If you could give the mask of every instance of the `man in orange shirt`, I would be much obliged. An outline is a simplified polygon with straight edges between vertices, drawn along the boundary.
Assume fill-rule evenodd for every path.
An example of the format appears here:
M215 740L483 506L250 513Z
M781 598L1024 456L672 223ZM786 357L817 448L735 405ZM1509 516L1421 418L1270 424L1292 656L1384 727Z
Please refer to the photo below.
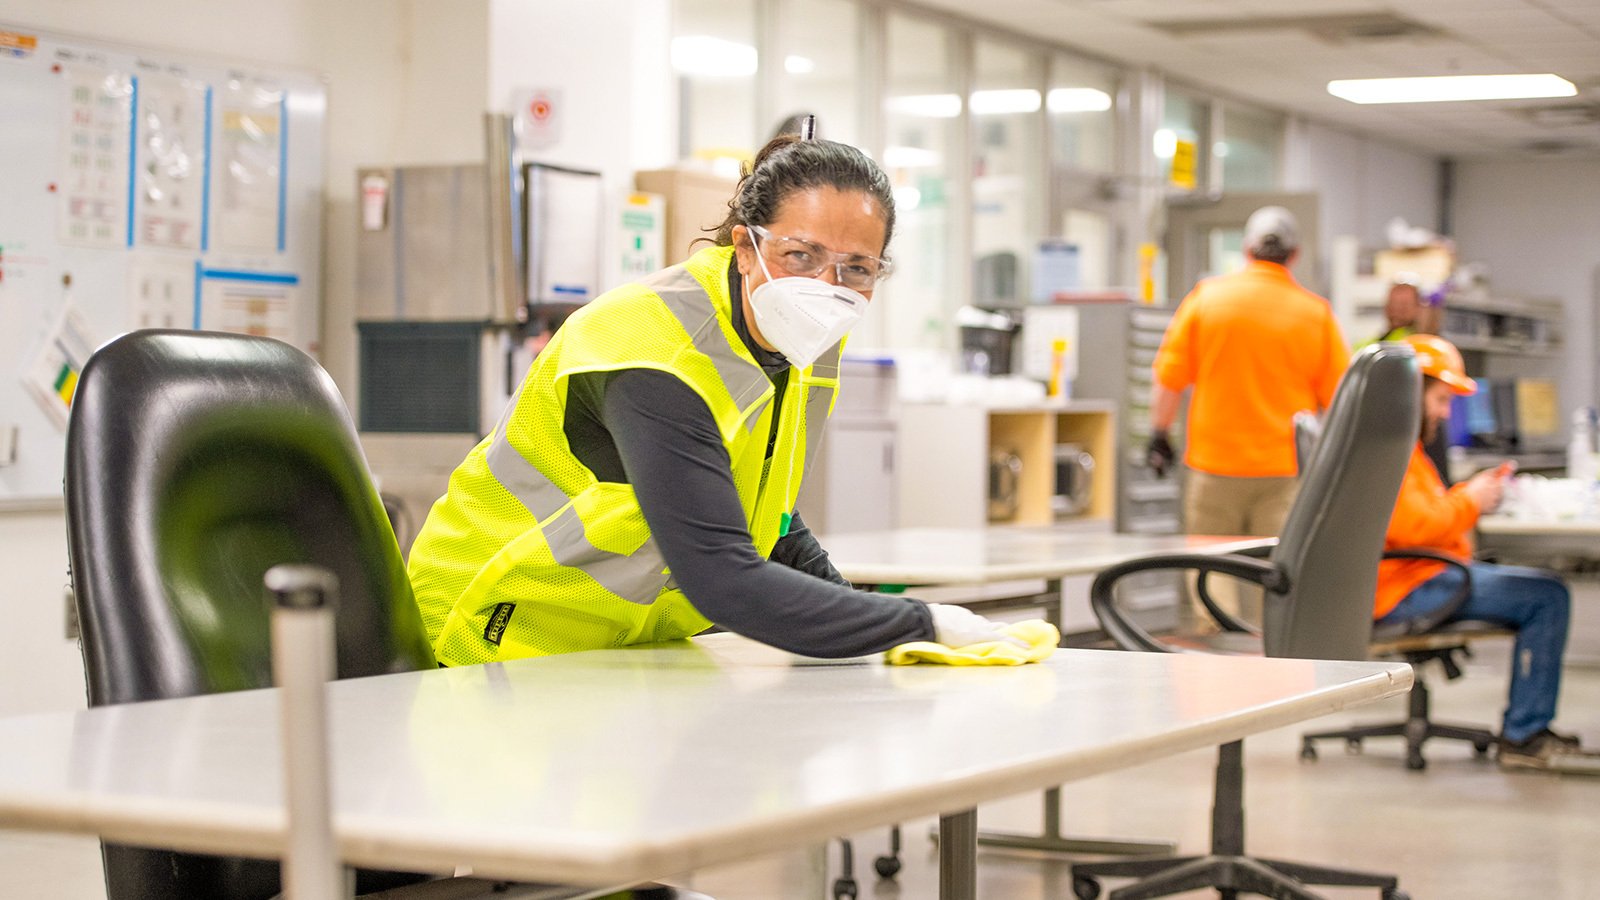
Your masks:
M1501 728L1499 759L1502 768L1549 768L1557 756L1583 755L1576 739L1550 730L1556 708L1569 618L1570 596L1567 586L1553 574L1536 569L1472 562L1472 531L1480 515L1493 510L1500 502L1508 467L1482 472L1448 489L1423 448L1449 415L1451 394L1469 395L1476 392L1476 383L1466 375L1461 355L1451 343L1435 335L1408 336L1424 375L1422 435L1409 463L1386 534L1385 549L1428 549L1449 555L1469 564L1471 587L1466 603L1452 618L1493 621L1516 631L1509 701ZM1383 560L1380 565L1374 618L1380 622L1419 619L1446 603L1462 585L1463 573L1436 560Z
M1277 535L1298 487L1293 418L1299 411L1319 412L1327 408L1348 362L1347 346L1327 300L1302 287L1288 269L1298 257L1299 239L1296 221L1286 209L1269 206L1256 211L1247 220L1243 247L1249 263L1242 272L1202 280L1181 303L1167 329L1154 363L1148 464L1162 475L1175 460L1168 434L1178 412L1182 391L1192 386L1185 460L1190 469L1184 504L1185 528L1190 534Z

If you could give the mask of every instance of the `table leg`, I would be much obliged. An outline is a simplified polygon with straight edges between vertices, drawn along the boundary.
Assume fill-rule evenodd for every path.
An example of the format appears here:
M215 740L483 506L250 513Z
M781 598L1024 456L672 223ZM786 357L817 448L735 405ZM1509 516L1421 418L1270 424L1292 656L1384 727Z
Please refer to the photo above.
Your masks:
M1177 850L1174 842L1156 841L1107 840L1065 837L1060 832L1060 788L1051 788L1044 791L1043 833L1039 835L1027 835L999 832L979 832L976 840L983 845L1014 849L1083 854L1130 855L1170 855ZM1062 606L1065 601L1062 595L1062 579L1046 579L1046 593L1053 593L1057 600L1043 605L1046 621L1060 629L1063 621Z
M940 879L939 900L977 900L976 869L977 827L976 808L954 813L941 815L939 827Z

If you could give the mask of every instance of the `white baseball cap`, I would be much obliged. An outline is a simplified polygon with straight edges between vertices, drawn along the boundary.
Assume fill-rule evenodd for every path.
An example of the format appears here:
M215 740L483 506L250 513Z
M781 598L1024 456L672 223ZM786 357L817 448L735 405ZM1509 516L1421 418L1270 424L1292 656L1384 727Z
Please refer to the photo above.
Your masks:
M1292 251L1299 247L1298 225L1293 215L1286 209L1280 206L1265 206L1251 214L1246 223L1242 247L1248 251L1255 251L1270 241L1283 251Z

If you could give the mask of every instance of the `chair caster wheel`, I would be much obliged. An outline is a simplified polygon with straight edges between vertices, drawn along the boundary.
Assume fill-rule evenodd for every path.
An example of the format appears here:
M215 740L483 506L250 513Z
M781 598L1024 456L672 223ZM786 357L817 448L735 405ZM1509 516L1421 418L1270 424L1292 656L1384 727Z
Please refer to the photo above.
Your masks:
M1072 891L1078 900L1095 900L1101 895L1101 887L1097 878L1085 876L1073 876Z
M833 900L856 900L858 893L858 887L856 881L852 878L839 878L833 884Z
M1346 752L1350 754L1360 754L1362 751L1362 740L1359 738L1350 738L1346 740Z
M1406 761L1406 766L1408 770L1417 771L1425 770L1427 763L1420 753L1415 754L1408 754Z
M882 879L892 879L902 870L902 863L897 856L879 856L874 861L874 869Z
M1317 752L1313 745L1309 742L1303 743L1299 756L1302 760L1315 761L1318 757Z
M1491 744L1487 741L1477 741L1473 743L1475 754L1478 758L1484 758L1488 756Z
M1382 900L1410 900L1409 894L1397 888L1382 891Z

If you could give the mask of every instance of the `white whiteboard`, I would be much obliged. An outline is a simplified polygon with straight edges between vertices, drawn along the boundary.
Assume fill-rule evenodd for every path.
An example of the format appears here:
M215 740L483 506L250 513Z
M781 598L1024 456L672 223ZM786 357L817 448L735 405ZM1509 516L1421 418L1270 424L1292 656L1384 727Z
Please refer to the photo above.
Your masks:
M319 321L325 89L315 73L199 59L81 39L0 23L0 483L0 508L60 503L66 414L77 369L95 346L125 331L143 327L199 328L266 334L315 352Z

